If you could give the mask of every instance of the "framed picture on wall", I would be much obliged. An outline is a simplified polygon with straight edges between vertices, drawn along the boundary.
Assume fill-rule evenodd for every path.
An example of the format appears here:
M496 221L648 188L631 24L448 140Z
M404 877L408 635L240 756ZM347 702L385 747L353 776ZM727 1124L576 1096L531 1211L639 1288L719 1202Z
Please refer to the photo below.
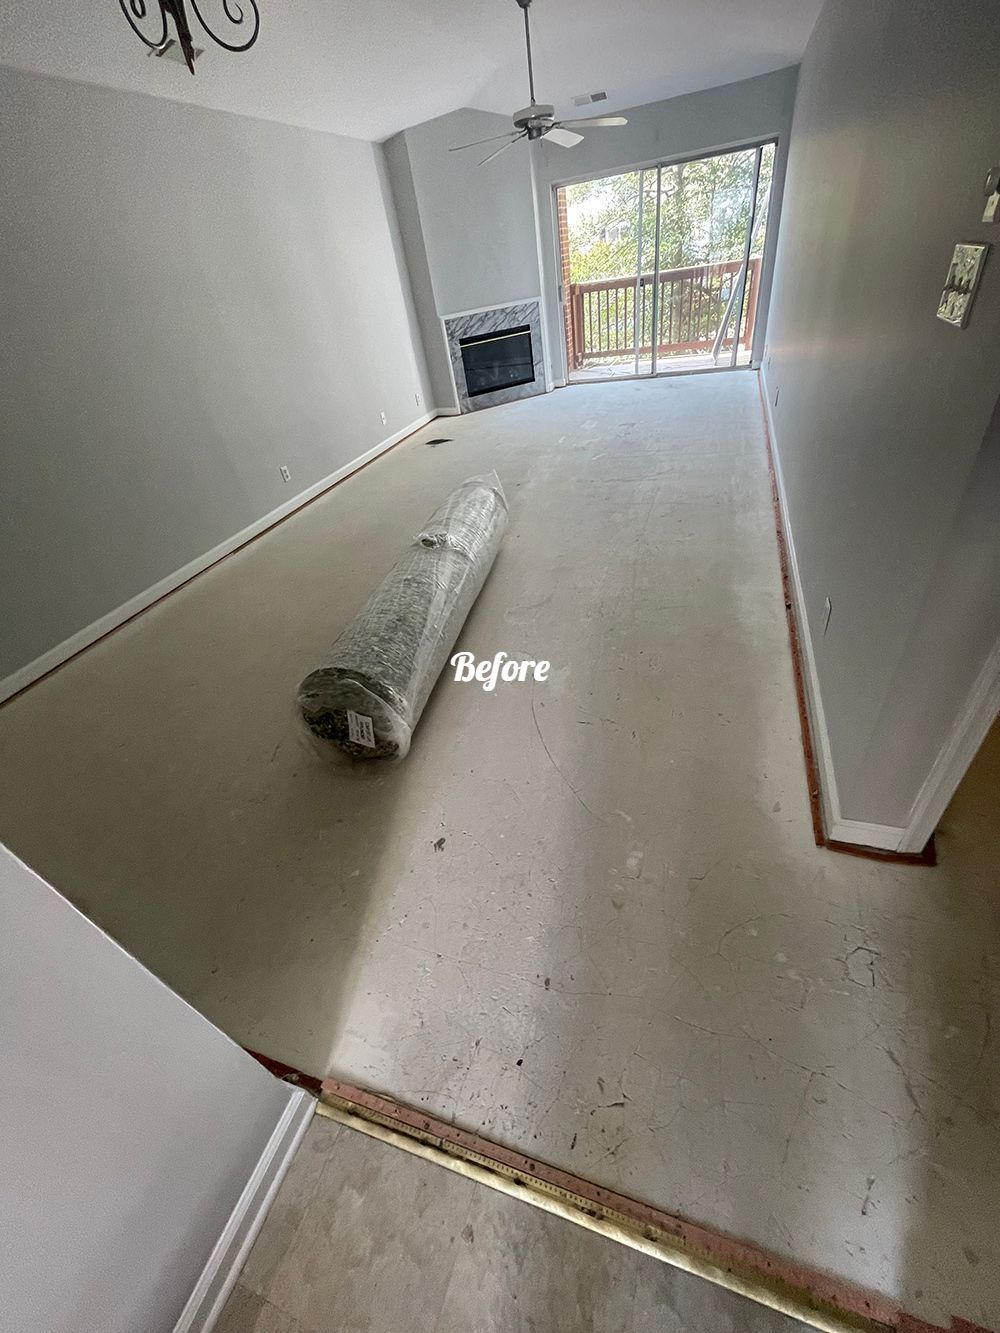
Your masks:
M937 317L959 329L966 326L989 248L988 244L960 244L955 246L944 289L942 293L937 313Z

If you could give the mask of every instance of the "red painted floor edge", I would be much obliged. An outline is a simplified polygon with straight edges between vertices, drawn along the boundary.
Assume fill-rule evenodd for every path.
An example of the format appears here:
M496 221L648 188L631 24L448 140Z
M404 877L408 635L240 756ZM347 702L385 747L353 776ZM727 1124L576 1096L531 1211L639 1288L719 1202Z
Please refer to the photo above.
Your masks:
M773 449L760 370L756 374L759 395L778 548L780 570L788 629L813 830L816 843L830 851L862 858L910 865L935 866L937 861L935 840L933 834L924 849L918 853L895 852L848 843L829 838L825 831L820 798L819 773L806 699L802 658L792 592L788 549L780 503Z
M321 1094L322 1088L322 1079L303 1073L293 1067L250 1048L244 1047L246 1051L272 1074L281 1080L302 1088L318 1098Z

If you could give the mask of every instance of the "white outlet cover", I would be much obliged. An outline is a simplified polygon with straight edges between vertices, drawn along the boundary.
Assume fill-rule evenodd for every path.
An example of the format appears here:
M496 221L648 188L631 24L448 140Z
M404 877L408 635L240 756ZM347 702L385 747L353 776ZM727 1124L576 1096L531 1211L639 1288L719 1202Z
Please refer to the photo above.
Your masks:
M282 479L286 482L290 482L290 470L287 466L283 465L279 468Z

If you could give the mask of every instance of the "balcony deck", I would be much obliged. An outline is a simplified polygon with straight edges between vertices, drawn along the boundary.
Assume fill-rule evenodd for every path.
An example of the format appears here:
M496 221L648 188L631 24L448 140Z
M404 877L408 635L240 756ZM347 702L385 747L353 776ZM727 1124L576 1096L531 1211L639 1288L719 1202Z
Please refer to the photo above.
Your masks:
M639 345L639 374L649 374L656 319L657 372L671 373L719 367L731 364L735 325L739 322L737 365L750 363L760 284L760 258L753 257L747 267L746 289L741 303L739 293L743 275L743 261L687 266L634 277L609 278L570 284L567 291L566 339L570 382L625 378L636 375L636 341Z
M637 371L634 358L624 362L586 364L579 369L570 371L568 378L570 383L589 383L650 375L652 366L649 357L640 359ZM710 352L702 352L659 357L657 367L657 374L683 373L711 369L722 369L730 367L731 347L716 362ZM738 352L736 365L740 367L748 367L751 363L751 352L742 345Z

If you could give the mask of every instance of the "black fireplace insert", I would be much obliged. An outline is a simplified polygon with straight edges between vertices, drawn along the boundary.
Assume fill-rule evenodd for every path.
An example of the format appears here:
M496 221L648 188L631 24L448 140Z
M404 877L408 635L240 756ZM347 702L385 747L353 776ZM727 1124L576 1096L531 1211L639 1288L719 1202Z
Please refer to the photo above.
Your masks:
M530 328L525 325L462 338L459 342L465 374L468 397L472 397L531 382L535 379Z

